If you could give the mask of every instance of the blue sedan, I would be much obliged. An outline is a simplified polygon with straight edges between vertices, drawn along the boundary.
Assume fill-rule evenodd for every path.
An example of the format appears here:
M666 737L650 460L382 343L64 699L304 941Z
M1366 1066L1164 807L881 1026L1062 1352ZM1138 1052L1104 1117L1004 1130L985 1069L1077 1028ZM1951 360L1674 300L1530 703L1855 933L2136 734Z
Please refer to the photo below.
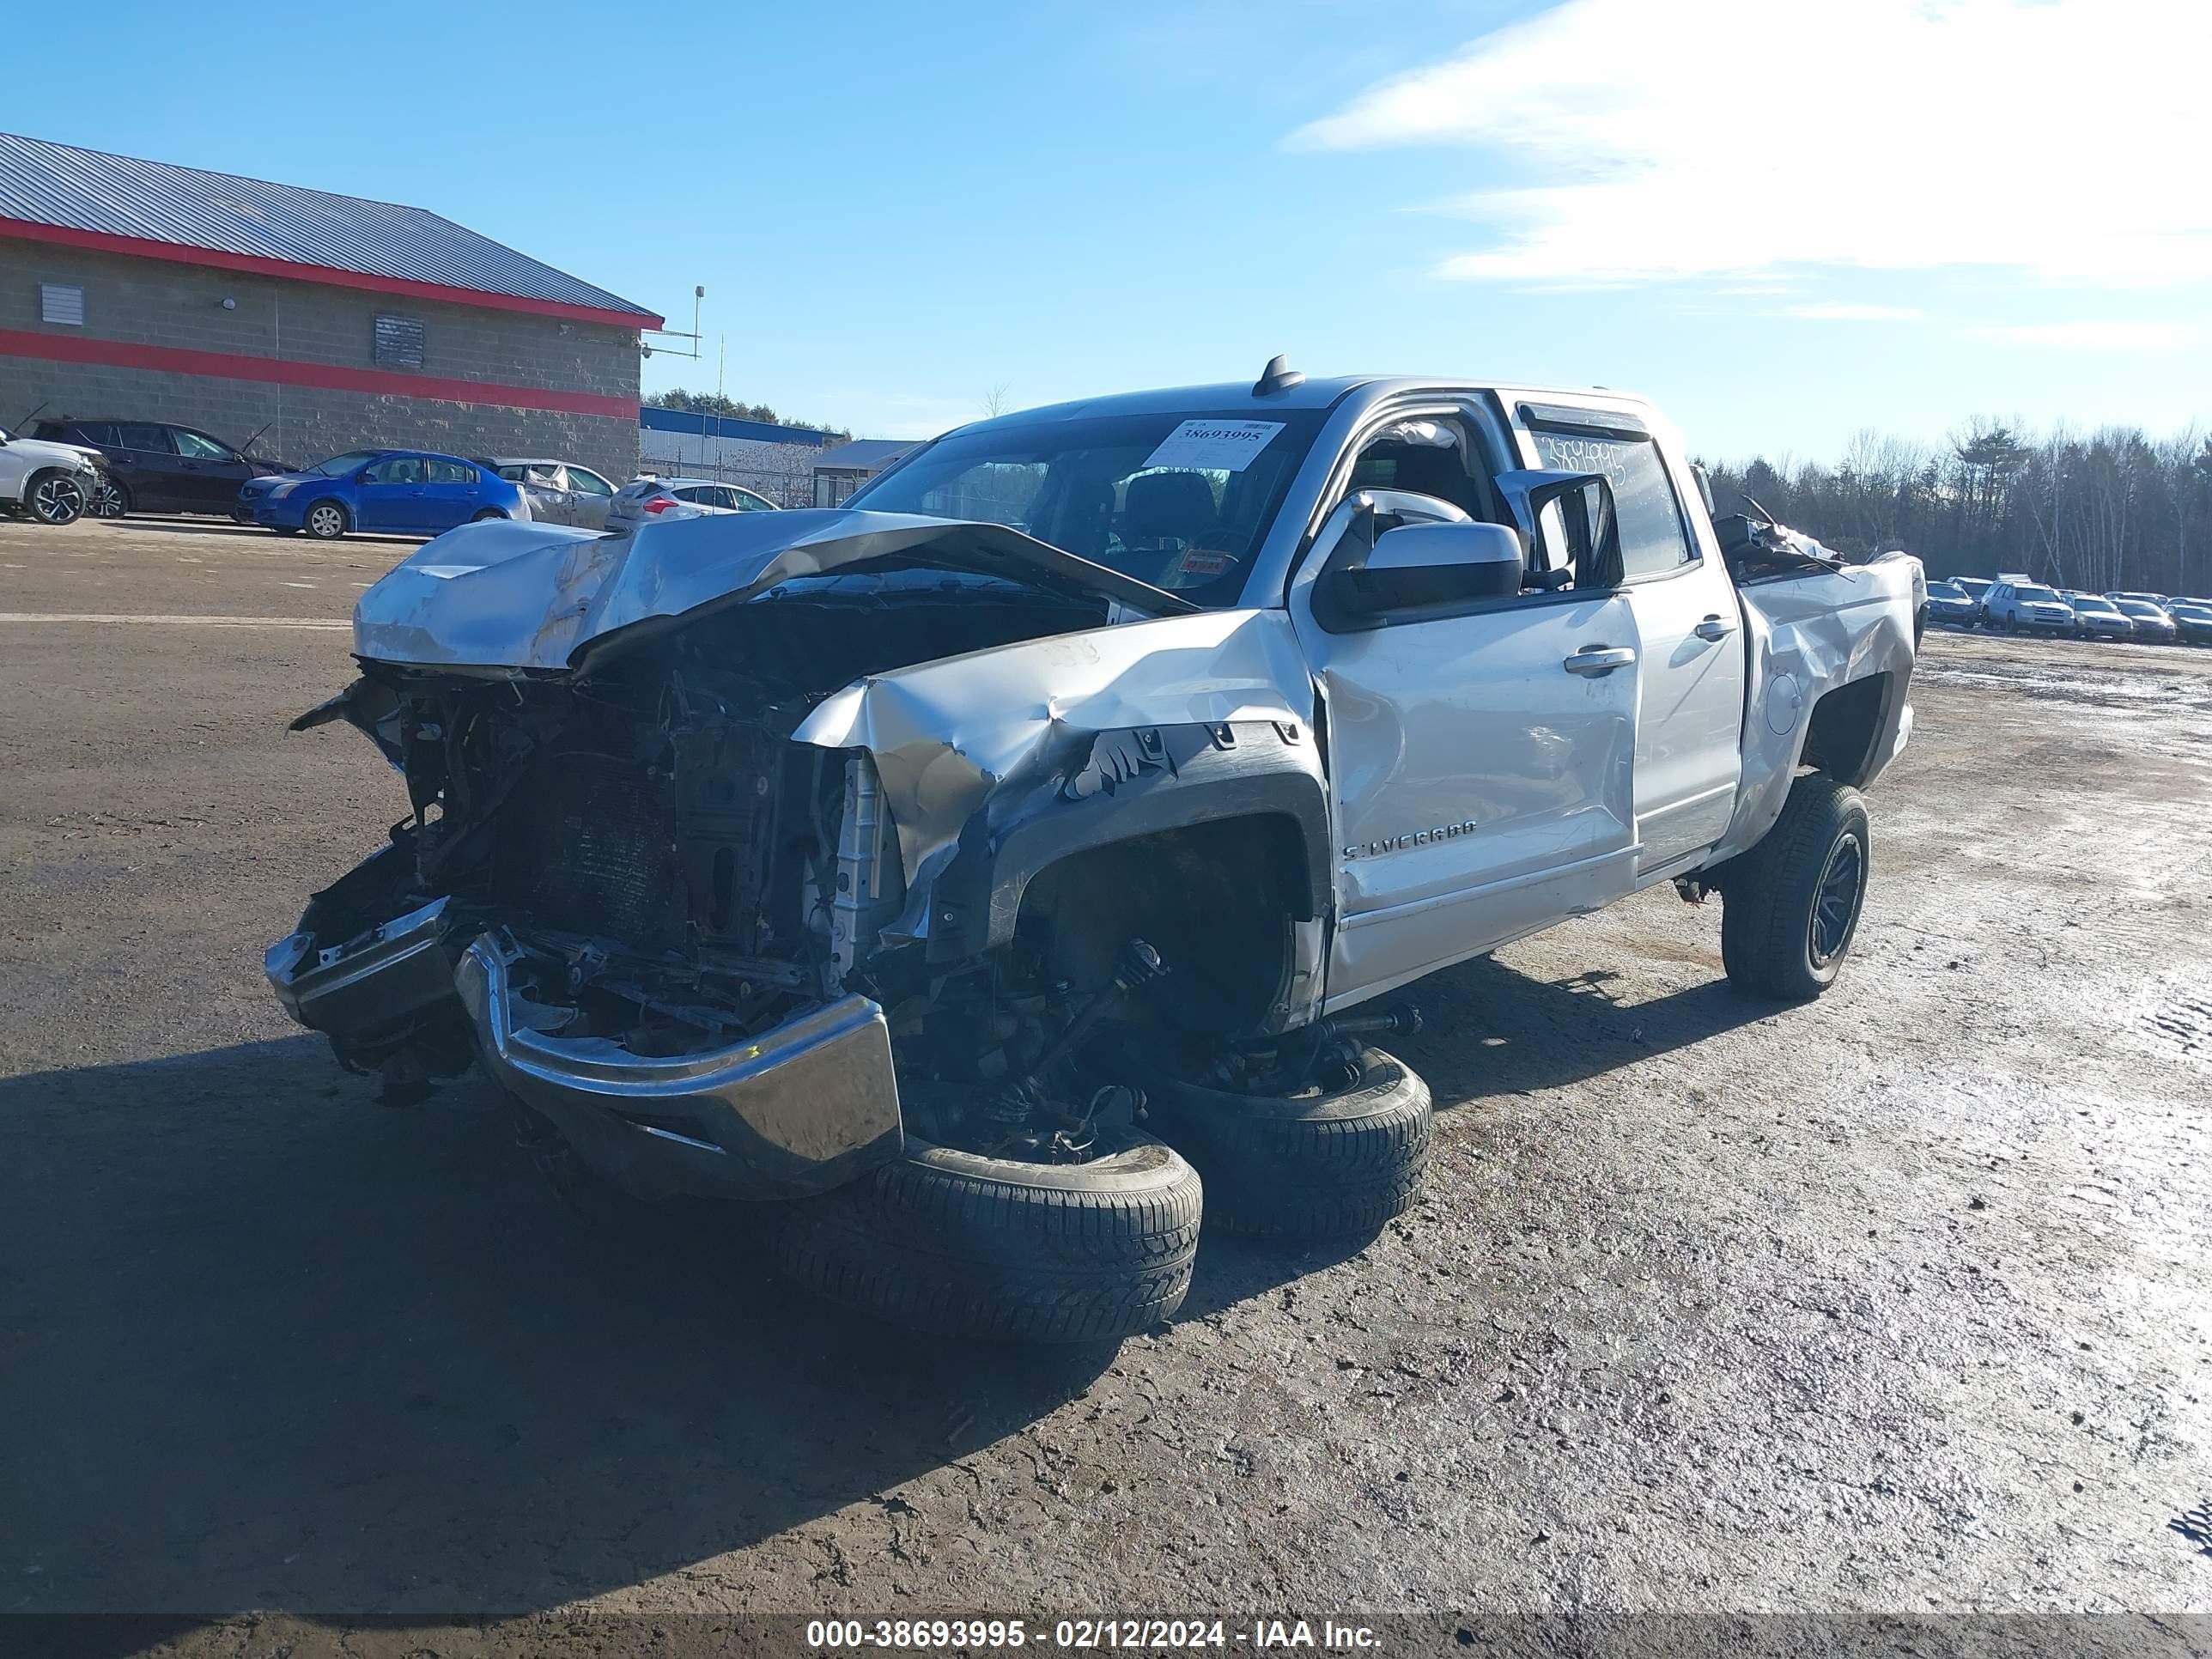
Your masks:
M501 518L527 520L532 516L519 485L461 458L422 452L376 449L338 455L304 471L250 479L240 491L238 517L286 535L303 532L315 539L334 540L350 531L432 536L472 520Z

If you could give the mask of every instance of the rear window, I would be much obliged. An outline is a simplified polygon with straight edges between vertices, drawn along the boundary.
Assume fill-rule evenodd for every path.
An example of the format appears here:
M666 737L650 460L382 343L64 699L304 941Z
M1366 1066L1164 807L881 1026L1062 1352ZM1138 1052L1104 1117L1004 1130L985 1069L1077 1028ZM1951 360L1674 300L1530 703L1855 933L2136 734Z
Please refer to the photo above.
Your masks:
M1607 479L1613 491L1624 573L1628 578L1665 574L1693 561L1695 556L1674 491L1655 443L1648 439L1629 439L1591 431L1531 426L1542 465L1556 471L1600 474Z
M126 424L119 425L119 447L141 452L174 453L175 450L170 430L165 427L150 424Z

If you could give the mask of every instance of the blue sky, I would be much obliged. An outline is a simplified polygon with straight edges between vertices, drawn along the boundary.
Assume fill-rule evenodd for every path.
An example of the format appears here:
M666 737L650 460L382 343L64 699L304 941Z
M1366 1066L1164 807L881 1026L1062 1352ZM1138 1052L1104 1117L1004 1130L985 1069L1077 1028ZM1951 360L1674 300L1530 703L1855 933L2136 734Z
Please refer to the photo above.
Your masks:
M705 283L706 361L653 357L644 384L713 386L719 337L729 393L873 435L921 435L977 416L1000 389L1009 408L1133 386L1248 376L1279 350L1310 372L1430 372L1632 388L1658 398L1704 454L1832 456L1869 425L1931 441L1978 413L2047 423L2212 424L2212 210L2195 82L2212 57L2212 9L2196 0L1398 0L1388 6L1303 0L661 7L380 4L374 12L180 9L127 2L106 8L85 73L11 79L0 126L45 138L426 206L688 324L693 284Z

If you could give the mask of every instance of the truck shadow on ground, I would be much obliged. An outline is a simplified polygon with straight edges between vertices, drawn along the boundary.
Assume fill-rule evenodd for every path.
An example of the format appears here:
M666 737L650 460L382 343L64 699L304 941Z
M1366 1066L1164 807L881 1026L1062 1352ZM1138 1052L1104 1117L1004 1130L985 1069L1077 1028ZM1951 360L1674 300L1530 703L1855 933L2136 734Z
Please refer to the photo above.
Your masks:
M1599 970L1555 981L1534 979L1486 957L1431 975L1407 993L1423 1013L1424 1030L1389 1045L1428 1079L1437 1109L1446 1112L1501 1097L1565 1086L1632 1066L1640 1060L1703 1042L1751 1023L1788 1015L1788 1006L1745 994L1719 975L1650 1000L1630 1002L1620 994L1632 989L1626 975Z
M163 1060L33 1073L0 1082L0 1337L11 1358L10 1409L0 1421L0 1559L14 1566L1 1611L275 1608L304 1613L532 1611L655 1578L872 1500L1018 1431L1082 1393L1132 1352L1019 1351L907 1337L784 1291L756 1266L729 1207L702 1205L576 1216L507 1144L505 1120L466 1088L416 1109L386 1109L306 1036ZM1426 987L1431 1027L1405 1047L1447 1107L1566 1080L1766 1012L1706 987L1622 1012L1581 985L1547 985L1480 963ZM1357 1252L1362 1241L1302 1251L1226 1242L1203 1253L1187 1319L1254 1296ZM1624 1053L1607 1032L1617 1014L1644 1035Z
M781 1290L753 1266L726 1206L663 1206L578 1217L507 1142L502 1118L472 1102L391 1110L336 1069L320 1041L300 1037L169 1060L30 1074L0 1083L0 1338L9 1355L9 1407L0 1425L0 1559L10 1564L0 1613L55 1609L533 1610L659 1577L872 1498L988 1444L1081 1394L1115 1358L1111 1352L999 1350L901 1336Z

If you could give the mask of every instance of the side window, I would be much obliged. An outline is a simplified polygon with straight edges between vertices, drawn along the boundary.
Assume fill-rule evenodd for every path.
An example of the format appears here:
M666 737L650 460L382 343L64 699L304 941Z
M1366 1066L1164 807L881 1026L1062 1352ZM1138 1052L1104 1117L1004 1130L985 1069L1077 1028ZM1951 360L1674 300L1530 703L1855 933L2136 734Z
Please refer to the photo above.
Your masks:
M775 510L773 503L762 496L749 491L739 489L735 492L737 507L743 511Z
M434 483L455 484L473 484L477 480L477 469L458 461L426 461L422 463L424 475Z
M157 425L125 423L118 427L119 447L128 449L156 453L175 453L168 428Z
M501 478L520 483L531 480L532 469L520 465L506 465L497 468L498 474Z
M568 486L572 490L590 495L605 497L613 495L613 487L605 479L586 469L570 465L567 469Z
M1543 467L1550 470L1601 474L1610 482L1615 499L1624 573L1628 579L1666 574L1693 561L1696 556L1686 529L1680 505L1656 446L1650 440L1536 427L1532 432Z
M191 431L182 428L173 428L172 433L179 453L185 459L225 462L234 459L230 453L219 445Z
M374 484L418 484L423 482L423 462L418 457L392 457L375 463L362 473L362 483Z
M685 487L674 489L670 492L676 499L696 505L712 505L711 490L700 487Z

